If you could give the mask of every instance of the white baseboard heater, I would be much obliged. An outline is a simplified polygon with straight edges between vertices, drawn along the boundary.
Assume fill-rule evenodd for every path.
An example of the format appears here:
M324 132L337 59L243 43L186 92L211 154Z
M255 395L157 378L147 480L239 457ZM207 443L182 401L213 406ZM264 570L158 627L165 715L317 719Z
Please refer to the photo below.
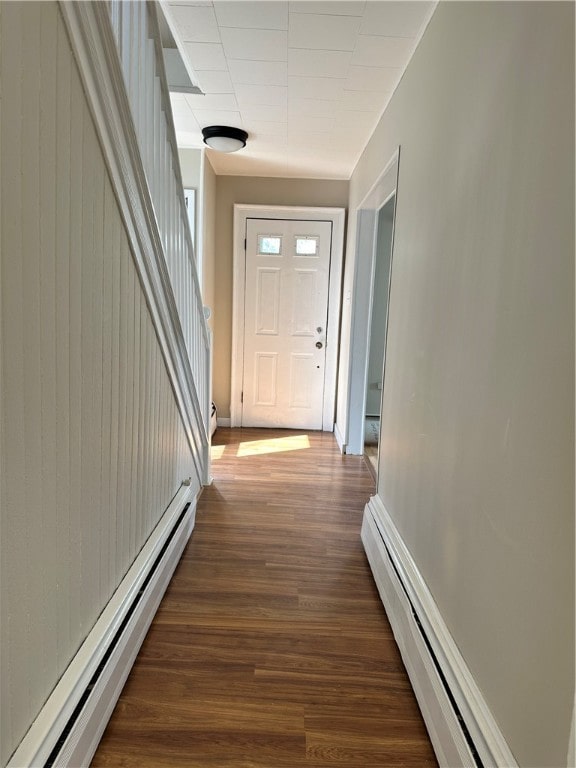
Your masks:
M518 765L450 633L416 565L379 496L373 496L365 508L361 537L372 572L425 722L437 758L442 768L517 768Z
M59 682L9 762L7 768L60 768L88 766L92 758L160 602L194 526L197 499L189 485L183 484Z

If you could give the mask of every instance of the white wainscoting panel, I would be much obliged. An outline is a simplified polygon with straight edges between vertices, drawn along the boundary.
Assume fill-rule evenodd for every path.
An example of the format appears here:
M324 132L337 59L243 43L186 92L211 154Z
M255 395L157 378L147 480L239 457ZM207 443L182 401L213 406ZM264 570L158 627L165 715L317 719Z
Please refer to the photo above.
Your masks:
M194 526L197 499L192 495L190 486L183 485L180 489L98 619L11 759L8 768L40 767L49 760L55 766L88 766L157 608Z
M2 3L0 51L2 76L1 173L2 226L1 235L1 405L2 621L1 634L2 719L0 765L4 766L24 736L186 478L193 477L193 493L200 489L194 459L150 310L135 265L136 256L119 206L58 3Z

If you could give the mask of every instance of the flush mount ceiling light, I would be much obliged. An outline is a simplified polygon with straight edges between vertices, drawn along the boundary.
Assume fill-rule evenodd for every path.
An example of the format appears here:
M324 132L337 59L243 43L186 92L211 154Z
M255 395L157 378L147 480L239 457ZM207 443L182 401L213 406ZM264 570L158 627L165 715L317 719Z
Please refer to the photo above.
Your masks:
M241 149L245 146L248 135L244 130L232 127L222 126L210 126L202 129L202 133L204 138L204 143L214 150L227 153L234 152Z

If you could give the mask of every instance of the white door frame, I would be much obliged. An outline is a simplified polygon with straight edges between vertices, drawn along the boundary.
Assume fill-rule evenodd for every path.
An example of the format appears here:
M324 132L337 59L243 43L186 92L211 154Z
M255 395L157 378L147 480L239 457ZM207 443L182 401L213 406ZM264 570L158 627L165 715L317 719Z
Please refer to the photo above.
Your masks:
M348 364L348 396L344 444L346 454L362 455L364 451L364 440L366 389L368 370L368 348L367 341L370 330L372 287L376 254L376 244L378 217L379 211L397 191L400 148L398 148L371 189L356 209L357 222L355 263L349 355Z
M332 222L332 236L329 280L328 319L326 334L326 357L324 381L324 397L322 419L322 431L334 431L334 422L339 342L339 326L341 306L341 288L344 236L345 208L336 208L285 206L271 206L234 204L233 264L232 352L231 377L231 427L240 427L242 413L241 400L244 352L245 243L247 218L290 219Z

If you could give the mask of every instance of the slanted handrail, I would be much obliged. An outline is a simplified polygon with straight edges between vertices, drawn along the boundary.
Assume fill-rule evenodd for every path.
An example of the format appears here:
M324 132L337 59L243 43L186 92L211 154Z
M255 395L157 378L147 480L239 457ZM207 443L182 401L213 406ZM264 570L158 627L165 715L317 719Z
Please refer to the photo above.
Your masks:
M209 378L210 344L186 209L168 88L164 66L156 7L153 2L135 2L131 0L111 0L108 6L139 148L167 268L189 361L199 414L205 433L209 433L210 413L210 385Z

